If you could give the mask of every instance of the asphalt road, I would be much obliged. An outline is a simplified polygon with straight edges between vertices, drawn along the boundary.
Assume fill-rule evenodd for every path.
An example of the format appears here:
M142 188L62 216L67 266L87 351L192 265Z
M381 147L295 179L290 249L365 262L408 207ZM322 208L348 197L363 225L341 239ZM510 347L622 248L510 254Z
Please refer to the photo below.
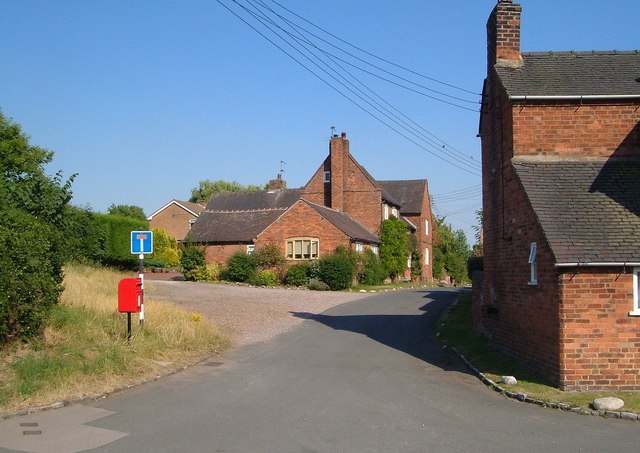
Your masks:
M436 348L431 338L437 317L456 298L453 290L388 292L342 305L319 315L293 313L308 320L299 327L268 342L239 349L221 363L213 362L89 405L51 411L57 421L41 422L44 437L48 429L61 433L57 444L51 441L29 451L76 451L96 447L95 440L105 438L95 452L486 452L574 452L638 452L640 423L583 416L512 401L486 388L452 356ZM26 440L39 436L23 436L21 447L3 451L26 451ZM65 440L77 430L92 430ZM65 419L75 420L64 428ZM30 418L15 418L16 423ZM0 438L0 447L8 447Z

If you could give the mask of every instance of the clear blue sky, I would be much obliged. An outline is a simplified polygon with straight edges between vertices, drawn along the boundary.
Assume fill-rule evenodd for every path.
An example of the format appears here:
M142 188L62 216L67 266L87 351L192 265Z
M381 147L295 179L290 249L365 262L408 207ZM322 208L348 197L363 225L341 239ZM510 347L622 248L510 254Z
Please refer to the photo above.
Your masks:
M463 229L473 244L474 211L481 207L479 164L478 113L457 108L375 78L336 60L328 63L343 76L348 69L362 84L357 87L372 97L368 88L394 107L419 137L436 135L429 145L405 129L402 133L421 145L416 145L369 115L383 116L350 93L370 113L364 111L295 62L213 0L174 1L66 0L54 1L0 0L0 110L22 126L34 144L54 151L55 157L49 172L79 173L73 187L73 203L104 212L110 204L138 204L148 215L174 198L187 200L200 179L234 180L244 184L263 184L279 172L282 160L289 188L303 186L327 154L331 127L347 132L353 156L377 179L428 179L437 215L445 216L454 229ZM428 77L479 94L486 71L485 22L497 0L436 1L432 0L277 0L283 6L352 45ZM522 0L522 51L640 49L638 25L640 1L565 0L561 1ZM265 5L363 59L426 87L412 89L442 97L427 89L445 92L443 99L476 109L477 105L454 100L450 96L476 101L480 97L407 73L335 40L269 0L236 0L242 5ZM261 26L231 0L220 0L337 88L349 92ZM320 41L315 44L353 64L365 65ZM434 156L449 152L454 165L472 168L469 173Z

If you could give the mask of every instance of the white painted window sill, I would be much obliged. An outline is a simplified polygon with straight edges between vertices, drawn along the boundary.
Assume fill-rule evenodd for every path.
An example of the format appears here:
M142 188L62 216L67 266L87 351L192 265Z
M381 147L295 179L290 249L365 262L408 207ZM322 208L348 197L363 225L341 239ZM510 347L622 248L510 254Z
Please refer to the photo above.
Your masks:
M640 310L634 310L630 312L629 311L629 316L640 316Z

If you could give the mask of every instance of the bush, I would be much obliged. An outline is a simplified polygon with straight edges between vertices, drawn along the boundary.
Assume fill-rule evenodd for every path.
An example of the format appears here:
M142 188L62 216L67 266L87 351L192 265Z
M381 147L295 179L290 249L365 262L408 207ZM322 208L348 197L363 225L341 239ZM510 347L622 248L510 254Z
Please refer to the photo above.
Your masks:
M387 276L385 269L381 261L375 253L371 249L367 249L364 253L362 258L363 260L362 269L358 275L358 280L360 284L373 286L382 284Z
M289 267L286 274L285 281L286 285L297 286L306 286L309 282L309 277L308 275L310 268L309 264L305 263L301 263L299 264L295 264Z
M320 280L328 285L334 291L346 289L350 287L354 279L356 267L352 259L348 254L341 253L337 253L323 258L319 260L319 274Z
M256 286L262 286L273 287L278 285L279 281L278 275L274 272L270 270L260 270L251 282Z
M169 235L165 230L157 228L152 229L153 235L153 254L151 254L150 258L160 260L164 262L164 266L169 267L174 267L181 263L177 245L177 240Z
M276 268L282 266L285 262L285 258L283 253L280 248L273 244L269 244L261 249L257 249L254 253L255 258L257 265L260 269L269 269Z
M327 284L316 278L312 278L310 279L309 280L308 287L310 290L321 291L326 291L331 289Z
M190 274L193 280L194 281L198 281L213 282L218 281L220 276L221 270L221 266L216 263L209 263L204 265L196 267Z
M191 281L195 281L196 275L194 272L199 268L205 266L205 253L204 248L189 244L183 250L180 262L182 266L185 280Z
M254 255L248 255L242 251L238 251L229 258L226 263L227 267L226 274L230 280L240 282L249 282L256 276L257 268L257 263Z
M137 255L131 253L131 231L144 230L148 229L148 222L144 222L127 217L107 214L95 214L95 220L98 224L103 229L106 239L103 263L128 268L136 268L138 264L139 260Z

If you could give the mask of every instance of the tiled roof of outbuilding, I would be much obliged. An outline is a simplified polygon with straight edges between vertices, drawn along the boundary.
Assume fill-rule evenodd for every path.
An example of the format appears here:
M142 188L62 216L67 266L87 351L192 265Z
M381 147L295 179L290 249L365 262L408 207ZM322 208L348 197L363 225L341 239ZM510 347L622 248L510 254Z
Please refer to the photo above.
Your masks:
M380 243L380 238L371 232L354 219L345 213L312 203L306 200L301 199L313 209L326 219L351 239L376 244Z
M399 202L401 207L400 213L404 215L413 214L420 214L422 210L424 194L426 193L427 180L377 180L379 185L393 196L393 198Z
M300 189L280 189L271 191L239 192L226 192L214 193L208 203L206 209L208 211L244 211L264 209L272 209L287 208L294 204L300 197Z
M513 158L513 165L530 201L558 263L640 263L640 198L639 194L640 170L640 158L618 158L591 160L552 160L540 158L521 158Z
M210 212L204 211L193 225L188 236L188 241L199 243L248 243L252 242L254 238L286 211L286 209L283 208L279 209L269 209L265 210Z
M516 68L496 66L496 68L501 80L510 96L593 96L640 95L640 50L622 52L614 51L602 52L598 51L588 52L540 52L522 53L524 65Z

